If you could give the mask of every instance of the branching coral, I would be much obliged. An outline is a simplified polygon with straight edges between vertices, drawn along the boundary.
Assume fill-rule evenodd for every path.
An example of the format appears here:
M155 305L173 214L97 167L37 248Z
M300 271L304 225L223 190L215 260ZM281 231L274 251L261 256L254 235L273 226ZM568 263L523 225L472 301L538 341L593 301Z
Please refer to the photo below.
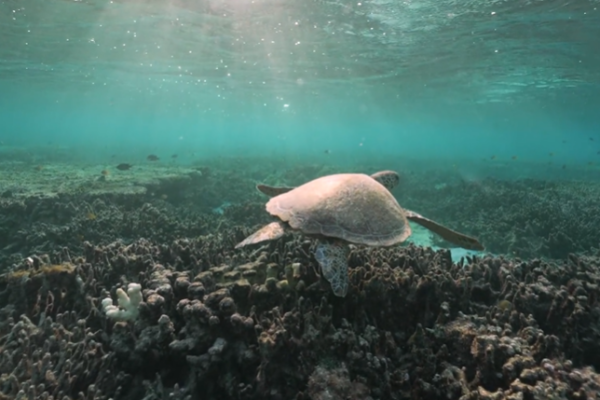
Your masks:
M135 320L139 314L139 304L142 302L143 298L141 291L141 285L136 283L130 283L126 293L121 287L116 291L118 302L118 306L113 305L113 300L109 297L102 300L102 306L107 317L119 321L124 321Z

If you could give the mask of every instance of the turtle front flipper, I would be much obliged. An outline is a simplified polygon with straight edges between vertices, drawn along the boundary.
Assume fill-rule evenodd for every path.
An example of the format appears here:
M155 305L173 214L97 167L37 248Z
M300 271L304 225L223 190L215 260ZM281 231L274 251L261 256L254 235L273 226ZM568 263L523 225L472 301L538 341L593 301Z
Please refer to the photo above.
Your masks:
M278 187L270 186L262 184L257 184L256 186L257 190L266 195L270 197L274 197L279 195L290 191L294 189L293 187Z
M330 283L334 295L341 297L345 297L347 293L349 285L347 257L348 259L349 249L345 244L329 242L328 243L320 242L317 246L314 255L321 268L323 277Z
M415 212L405 209L407 219L416 223L435 233L447 241L457 245L464 249L481 251L485 248L477 239L455 231L427 218Z
M281 222L276 221L264 226L260 229L249 236L241 242L235 246L236 249L252 244L278 239L284 235L286 229L285 225Z
M385 187L390 191L394 189L398 185L400 178L398 173L390 170L382 171L372 174L370 177L377 181Z

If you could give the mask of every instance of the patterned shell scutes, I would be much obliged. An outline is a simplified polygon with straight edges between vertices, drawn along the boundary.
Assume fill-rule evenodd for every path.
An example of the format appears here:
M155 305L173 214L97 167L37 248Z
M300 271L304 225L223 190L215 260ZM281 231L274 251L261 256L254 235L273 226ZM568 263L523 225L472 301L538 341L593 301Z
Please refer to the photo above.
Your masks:
M285 193L270 199L266 206L268 212L286 222L293 228L307 234L338 238L351 243L372 246L390 246L404 241L411 233L405 213L391 193L377 181L365 174L335 174L316 179Z

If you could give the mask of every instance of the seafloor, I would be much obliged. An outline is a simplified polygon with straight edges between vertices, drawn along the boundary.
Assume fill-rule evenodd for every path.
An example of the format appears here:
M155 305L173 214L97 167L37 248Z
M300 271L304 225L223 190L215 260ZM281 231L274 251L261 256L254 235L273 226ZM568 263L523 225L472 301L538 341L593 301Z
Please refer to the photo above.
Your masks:
M428 168L426 163L412 167L379 161L351 167L353 171L401 170L401 184L394 192L402 205L482 240L488 253L468 255L418 229L410 245L388 249L353 248L350 257L351 288L346 298L336 298L320 275L310 249L315 243L298 235L288 235L278 241L239 250L232 247L269 218L264 211L265 198L253 188L257 182L292 185L348 168L327 166L327 162L291 163L283 160L230 158L179 165L175 162L144 163L124 172L102 165L66 162L64 158L35 160L19 154L0 161L0 399L394 399L460 400L600 399L600 313L600 228L600 184L588 179L593 173L582 169L579 180L561 179L564 167L549 172L550 179L519 179L513 163L504 175L457 173L462 167ZM144 297L137 317L123 323L106 318L101 301L131 283L140 283Z

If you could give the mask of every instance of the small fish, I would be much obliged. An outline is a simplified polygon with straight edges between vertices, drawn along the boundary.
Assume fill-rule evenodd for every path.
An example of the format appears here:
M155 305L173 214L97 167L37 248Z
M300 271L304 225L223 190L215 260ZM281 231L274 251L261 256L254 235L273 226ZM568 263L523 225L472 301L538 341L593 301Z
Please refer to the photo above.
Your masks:
M332 152L328 149L327 149L325 150L324 151L325 154L329 154Z
M566 169L566 164L563 164L562 167L562 169Z
M590 137L589 138L590 141L594 141L594 138Z
M131 166L133 165L126 163L122 163L116 166L117 169L123 171L128 170L133 167Z
M511 159L513 160L517 160L517 156L512 156Z
M35 170L38 171L42 171L44 167L41 165L39 165L35 167Z
M97 217L95 213L91 212L88 212L86 216L88 220L93 221L97 219Z
M173 154L171 157L171 158L175 159L179 156L177 154Z
M563 145L564 144L568 142L565 140L562 141Z
M497 159L496 158L495 154L494 156L493 154L490 158L493 160Z
M101 173L101 175L106 176L108 176L110 174L109 170L102 170Z
M160 160L159 159L159 157L153 154L151 154L147 156L147 160L152 162Z
M554 154L555 153L551 152L550 151L549 156L554 156Z
M589 163L588 161L588 165L590 166L594 164L591 160Z

